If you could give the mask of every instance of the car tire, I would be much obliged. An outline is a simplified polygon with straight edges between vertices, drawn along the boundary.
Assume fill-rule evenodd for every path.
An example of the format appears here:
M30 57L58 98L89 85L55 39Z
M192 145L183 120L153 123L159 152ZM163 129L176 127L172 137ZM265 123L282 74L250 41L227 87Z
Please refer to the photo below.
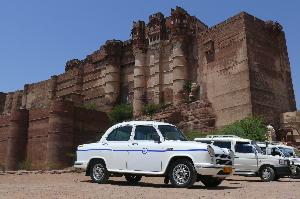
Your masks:
M223 180L222 179L210 176L202 176L200 181L207 187L216 187L221 184Z
M275 178L275 173L274 169L270 166L264 166L260 171L260 177L262 181L267 182L273 181Z
M125 179L126 179L128 183L133 184L135 184L139 182L142 178L142 176L138 175L125 175Z
M197 175L197 173L191 161L184 159L180 159L178 160L177 160L172 163L171 164L168 171L169 171L169 179L171 183L174 187L183 188L187 188L191 187L195 183Z
M90 176L92 180L92 182L102 184L107 182L109 178L109 172L108 172L105 164L104 161L98 160L94 160L96 161L91 162L90 169Z

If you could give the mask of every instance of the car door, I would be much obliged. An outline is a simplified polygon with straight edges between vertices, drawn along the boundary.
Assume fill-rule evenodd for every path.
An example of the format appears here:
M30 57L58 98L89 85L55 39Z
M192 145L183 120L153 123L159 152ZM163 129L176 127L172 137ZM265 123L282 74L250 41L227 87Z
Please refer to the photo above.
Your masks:
M162 159L164 151L163 148L163 143L160 142L160 137L155 128L151 125L136 125L134 131L134 135L133 139L129 145L130 149L129 152L129 156L127 164L128 164L128 170L140 171L151 172L160 172L162 169Z
M130 125L125 125L127 126L122 126L115 129L107 136L105 144L107 144L110 149L111 149L110 155L108 158L108 170L126 170L127 168L127 164L129 149L129 142L131 134L133 127Z
M235 157L234 163L236 172L256 172L258 167L257 156L253 147L249 142L240 142L236 141L234 149Z

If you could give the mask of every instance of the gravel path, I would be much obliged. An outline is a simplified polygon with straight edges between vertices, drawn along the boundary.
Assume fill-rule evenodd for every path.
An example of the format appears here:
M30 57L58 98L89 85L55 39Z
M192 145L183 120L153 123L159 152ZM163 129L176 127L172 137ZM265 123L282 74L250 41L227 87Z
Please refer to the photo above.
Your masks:
M243 199L252 198L261 198L266 199L270 198L287 199L293 198L297 199L300 198L300 180L284 178L277 182L270 182L268 183L262 182L257 178L250 178L233 176L224 181L220 186L214 189L207 189L200 183L196 183L192 189L182 189L174 188L170 185L163 185L163 178L157 177L144 177L138 185L132 186L127 184L124 178L110 178L109 183L103 185L91 183L90 178L81 173L66 173L62 174L28 174L20 175L12 174L0 175L0 199L11 198L15 199L22 198L40 198L44 199L49 198L156 198L154 199L163 198L216 198L220 199L235 198Z

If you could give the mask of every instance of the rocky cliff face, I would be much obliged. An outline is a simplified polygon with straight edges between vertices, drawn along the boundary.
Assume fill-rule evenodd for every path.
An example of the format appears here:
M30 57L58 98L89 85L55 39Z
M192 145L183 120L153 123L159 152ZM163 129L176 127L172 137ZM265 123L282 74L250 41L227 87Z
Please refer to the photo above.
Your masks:
M180 129L184 131L195 130L202 132L210 132L215 130L215 121L216 117L213 111L211 104L206 100L199 100L194 102L189 103L185 103L175 106L171 105L163 109L157 113L151 116L142 116L136 119L143 120L152 120L168 122L177 125Z

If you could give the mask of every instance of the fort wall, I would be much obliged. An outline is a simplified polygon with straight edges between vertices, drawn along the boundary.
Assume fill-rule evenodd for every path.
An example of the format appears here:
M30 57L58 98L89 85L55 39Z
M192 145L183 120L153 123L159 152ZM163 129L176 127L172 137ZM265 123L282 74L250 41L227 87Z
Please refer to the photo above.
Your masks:
M280 123L280 117L281 113L288 112L296 110L296 105L293 87L291 79L291 72L284 33L280 24L276 22L268 21L264 22L248 14L245 17L247 40L247 50L249 67L251 91L252 110L253 114L263 116L267 122L274 126L278 130Z
M201 98L206 98L211 102L216 115L216 126L221 127L246 117L252 115L251 97L249 75L245 26L244 13L241 13L233 17L220 24L215 26L204 32L199 34L198 39L199 55L198 81L201 86Z
M111 125L105 112L93 111L80 107L76 107L72 101L64 101L60 99L51 100L51 106L48 108L38 108L29 110L25 109L16 110L7 115L0 116L0 166L5 165L6 170L15 170L19 168L21 163L26 162L31 165L31 169L45 169L64 168L73 164L76 147L80 144L96 141L105 131Z

